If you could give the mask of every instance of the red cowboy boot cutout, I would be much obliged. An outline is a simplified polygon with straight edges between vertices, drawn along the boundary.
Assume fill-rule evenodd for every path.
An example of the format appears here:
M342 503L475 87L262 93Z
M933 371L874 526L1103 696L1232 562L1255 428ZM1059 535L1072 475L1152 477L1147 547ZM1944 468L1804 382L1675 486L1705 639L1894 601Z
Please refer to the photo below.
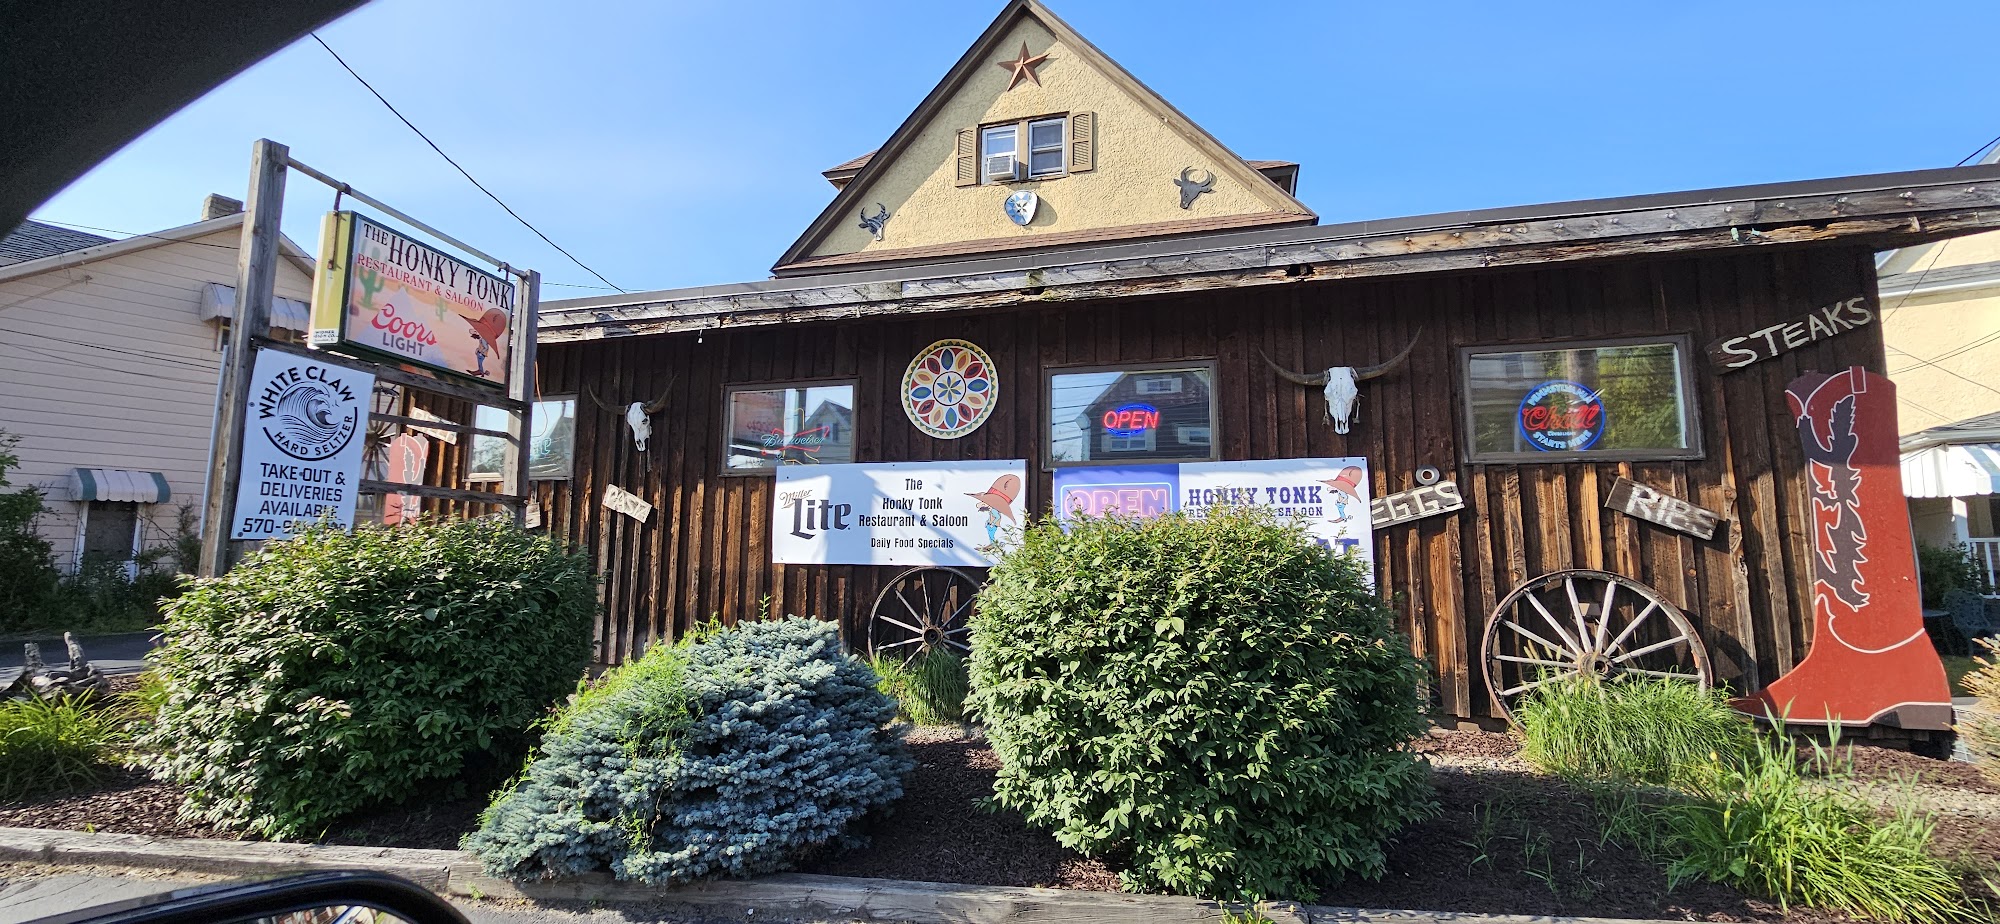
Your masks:
M1806 458L1812 553L1814 632L1807 658L1743 705L1800 723L1835 721L1848 725L1880 723L1907 728L1950 728L1952 710L1946 674L1924 631L1906 503L1902 495L1894 386L1887 378L1855 367L1833 376L1810 372L1791 382L1786 391Z

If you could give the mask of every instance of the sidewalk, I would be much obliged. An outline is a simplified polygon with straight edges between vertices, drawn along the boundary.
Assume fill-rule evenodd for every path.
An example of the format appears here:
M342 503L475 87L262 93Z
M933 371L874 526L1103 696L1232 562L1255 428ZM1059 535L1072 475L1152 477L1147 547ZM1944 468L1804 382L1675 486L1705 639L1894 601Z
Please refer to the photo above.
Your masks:
M1227 910L1218 903L1176 896L967 885L781 873L747 880L715 880L677 888L662 888L616 882L602 874L548 883L513 883L486 876L475 859L465 852L167 838L24 828L0 828L0 862L79 868L83 875L33 889L0 891L0 924L6 924L10 893L21 903L59 893L65 901L95 903L93 879L122 897L136 886L103 867L250 878L316 869L368 869L404 876L464 906L475 920L557 920L595 911L599 903L644 906L675 920L884 921L941 924L1166 924L1220 921ZM1468 914L1307 906L1285 902L1262 906L1262 915L1277 924L1476 922L1480 924L1612 924L1608 919ZM159 890L185 885L169 881Z

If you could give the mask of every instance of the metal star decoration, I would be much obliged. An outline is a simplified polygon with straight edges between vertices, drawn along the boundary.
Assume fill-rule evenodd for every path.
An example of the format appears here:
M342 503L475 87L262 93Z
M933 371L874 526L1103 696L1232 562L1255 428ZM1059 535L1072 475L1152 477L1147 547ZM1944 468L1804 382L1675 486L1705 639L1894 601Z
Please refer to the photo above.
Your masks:
M995 66L1012 71L1007 90L1011 90L1025 79L1033 81L1037 86L1042 86L1035 68L1042 64L1048 57L1047 53L1031 56L1027 45L1023 41L1018 57L1013 60L1005 60L994 62Z

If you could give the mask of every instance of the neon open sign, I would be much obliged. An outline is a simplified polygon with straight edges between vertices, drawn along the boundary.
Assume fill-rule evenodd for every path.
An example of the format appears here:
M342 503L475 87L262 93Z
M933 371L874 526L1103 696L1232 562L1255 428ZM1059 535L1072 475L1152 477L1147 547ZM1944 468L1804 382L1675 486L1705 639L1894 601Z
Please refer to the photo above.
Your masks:
M1137 436L1149 429L1158 428L1160 413L1154 406L1143 404L1127 404L1112 410L1107 410L1102 417L1101 422L1106 432L1114 436L1123 437Z

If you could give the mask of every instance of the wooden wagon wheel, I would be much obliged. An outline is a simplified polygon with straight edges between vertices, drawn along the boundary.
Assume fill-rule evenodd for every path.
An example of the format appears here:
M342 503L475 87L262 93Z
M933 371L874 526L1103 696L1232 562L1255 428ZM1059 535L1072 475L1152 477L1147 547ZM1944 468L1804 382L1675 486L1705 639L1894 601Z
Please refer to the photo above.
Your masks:
M1698 683L1704 691L1713 685L1709 657L1694 626L1679 609L1644 584L1609 572L1581 569L1555 572L1529 580L1506 595L1486 622L1481 650L1487 688L1504 715L1511 720L1511 705L1524 693L1561 677L1588 674L1607 680L1623 676L1682 678Z
M950 567L920 566L907 569L890 580L878 596L870 615L867 632L869 655L881 657L898 657L907 665L933 649L943 648L961 654L969 653L970 619L980 584L964 571Z

